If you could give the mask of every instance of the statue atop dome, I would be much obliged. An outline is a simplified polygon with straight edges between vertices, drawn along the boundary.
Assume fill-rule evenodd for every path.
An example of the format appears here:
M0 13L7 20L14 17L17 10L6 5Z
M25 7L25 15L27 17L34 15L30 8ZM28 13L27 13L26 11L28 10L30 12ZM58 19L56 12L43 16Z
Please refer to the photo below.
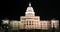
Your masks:
M31 6L31 3L29 3L29 6Z

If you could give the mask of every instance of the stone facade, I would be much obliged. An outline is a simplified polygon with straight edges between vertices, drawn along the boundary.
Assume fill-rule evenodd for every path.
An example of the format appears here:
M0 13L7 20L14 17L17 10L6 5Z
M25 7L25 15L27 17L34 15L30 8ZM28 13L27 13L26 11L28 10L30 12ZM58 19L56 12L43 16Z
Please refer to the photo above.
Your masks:
M32 7L30 2L29 5L26 10L25 15L26 16L22 16L20 17L20 21L15 21L17 20L13 21L10 21L9 25L11 26L13 30L16 29L38 29L47 30L51 28L52 26L53 28L53 23L55 28L58 27L59 27L59 23L57 22L60 22L55 20L53 21L40 20L40 17L39 16L35 16L35 13L33 7ZM7 23L6 20L5 23ZM3 23L4 23L4 22L3 21Z
M50 29L51 24L50 21L42 21L42 29L45 30Z
M59 28L59 21L57 20L51 20L51 25L52 29L54 26L56 29Z
M22 24L20 26L20 29L49 29L50 27L50 21L41 21L39 16L35 16L35 12L34 11L32 6L31 8L31 3L29 3L29 7L27 7L27 9L25 13L25 16L21 16L20 18L20 22L22 22L18 24Z
M19 21L13 20L15 21L12 21L8 24L10 25L12 30L19 29Z

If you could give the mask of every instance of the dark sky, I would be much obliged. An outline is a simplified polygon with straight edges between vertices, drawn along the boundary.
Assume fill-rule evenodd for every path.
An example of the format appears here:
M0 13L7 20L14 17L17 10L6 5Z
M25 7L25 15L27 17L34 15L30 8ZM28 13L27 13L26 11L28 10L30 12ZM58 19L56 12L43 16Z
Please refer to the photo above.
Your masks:
M59 9L59 6L58 6L59 4L57 4L57 1L54 0L8 0L8 5L7 5L9 7L5 8L5 6L3 8L3 10L2 11L5 10L4 13L2 12L2 13L0 13L1 16L0 16L0 20L4 19L4 18L7 18L12 20L13 19L13 20L19 20L20 19L20 16L22 16L25 15L26 8L27 8L30 1L32 3L32 6L34 8L34 11L35 11L36 15L39 15L41 17L41 19L43 19L43 20L49 20L53 18L60 20L60 15L59 14L60 14L59 10L60 11ZM3 14L2 14L3 13Z

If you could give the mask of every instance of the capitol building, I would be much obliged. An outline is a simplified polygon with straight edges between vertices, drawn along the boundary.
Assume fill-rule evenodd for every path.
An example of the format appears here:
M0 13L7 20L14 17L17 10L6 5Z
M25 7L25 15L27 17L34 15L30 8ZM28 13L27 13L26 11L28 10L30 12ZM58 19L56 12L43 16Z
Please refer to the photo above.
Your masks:
M6 24L11 25L9 26L13 28L10 28L14 30L15 29L28 29L26 30L37 29L47 30L54 27L57 28L55 29L59 28L59 20L50 20L52 21L46 20L40 20L40 16L36 16L33 8L31 5L31 3L29 3L29 5L26 10L25 15L26 16L21 16L20 19L20 21L14 20L8 21L10 20L2 20L4 25L5 24L8 23Z

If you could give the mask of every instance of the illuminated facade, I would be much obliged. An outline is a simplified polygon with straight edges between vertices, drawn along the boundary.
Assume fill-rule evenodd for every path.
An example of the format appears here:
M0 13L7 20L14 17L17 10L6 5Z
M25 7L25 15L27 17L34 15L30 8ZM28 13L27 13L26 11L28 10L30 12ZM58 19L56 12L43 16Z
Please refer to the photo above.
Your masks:
M14 30L19 29L19 26L18 28L19 24L19 21L14 20L13 19L10 23L11 28Z
M59 30L59 21L57 20L51 20L51 25L52 29L54 26L57 30L58 27Z
M29 5L26 10L25 15L26 16L22 16L20 17L20 21L15 21L17 20L13 21L10 21L9 24L12 28L13 29L28 29L26 30L33 29L38 29L47 30L51 28L52 27L53 27L53 22L55 26L54 27L59 27L59 23L58 22L60 21L55 21L55 24L54 21L41 20L40 21L40 17L39 16L35 16L35 13L33 7L32 7L30 2ZM8 19L7 22L6 21L2 23L7 23L8 23Z
M20 24L22 24L18 26L20 26L20 29L49 29L50 27L50 21L41 21L39 16L35 16L35 13L33 7L32 8L31 3L29 3L29 7L28 5L27 9L25 13L25 16L21 16L20 19ZM44 25L44 23L45 23L45 24Z

